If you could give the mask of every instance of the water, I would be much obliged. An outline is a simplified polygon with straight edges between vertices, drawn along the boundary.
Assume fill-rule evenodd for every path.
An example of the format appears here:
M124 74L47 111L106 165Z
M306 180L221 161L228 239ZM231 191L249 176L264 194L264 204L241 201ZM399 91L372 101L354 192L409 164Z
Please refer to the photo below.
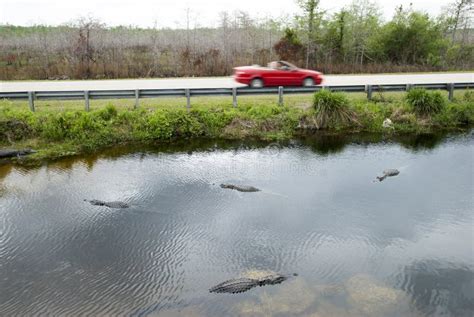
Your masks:
M384 140L379 136L328 137L277 144L236 143L203 141L156 148L120 148L107 151L100 155L63 160L35 169L27 169L6 165L0 167L0 316L50 315L208 316L471 316L474 311L474 230L473 177L474 139L472 133L447 137L402 138L396 142ZM300 274L278 285L259 287L242 294L216 294L207 292L209 288L225 280L254 272L267 271ZM128 209L111 209L90 205L82 199L121 200L133 205ZM257 186L262 192L245 193L219 188L222 182ZM386 168L398 168L401 173L380 183L373 180Z

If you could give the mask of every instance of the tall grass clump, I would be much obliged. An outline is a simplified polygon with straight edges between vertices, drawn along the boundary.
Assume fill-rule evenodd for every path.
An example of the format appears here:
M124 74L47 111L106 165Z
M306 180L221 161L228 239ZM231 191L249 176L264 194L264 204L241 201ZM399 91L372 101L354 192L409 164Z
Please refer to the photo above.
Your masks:
M467 89L464 94L463 99L463 100L467 102L470 102L474 101L474 92L468 89Z
M439 113L444 109L446 105L446 101L440 92L436 91L434 92L430 92L423 88L416 88L409 91L406 96L406 100L416 114L422 116L426 116Z
M333 92L326 90L321 90L314 94L313 102L313 106L316 112L316 122L319 128L325 128L331 126L340 126L356 121L355 114L349 107L349 101L344 93Z

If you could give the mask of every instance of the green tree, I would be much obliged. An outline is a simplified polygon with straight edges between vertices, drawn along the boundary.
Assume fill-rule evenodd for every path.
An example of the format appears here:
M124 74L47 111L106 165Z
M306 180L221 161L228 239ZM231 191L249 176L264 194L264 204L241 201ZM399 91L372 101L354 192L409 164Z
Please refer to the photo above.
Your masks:
M321 0L297 0L298 4L303 11L303 16L297 18L303 26L303 29L306 36L306 68L313 67L315 63L316 38L317 30L321 21L322 16L323 12L317 9Z
M325 56L325 61L330 63L337 62L342 62L345 55L344 42L346 38L346 31L347 33L346 22L347 13L344 8L341 11L335 14L331 19L323 21L323 27L325 30L322 40L322 51Z
M447 64L459 66L468 69L473 67L474 63L474 44L472 40L472 31L474 27L474 4L473 0L456 0L445 7L441 15L438 19L444 24L444 31L446 38L450 38L451 45L449 47L446 53L445 59Z
M375 1L367 0L361 0L359 1L353 1L346 11L345 22L346 35L343 42L344 50L346 53L344 60L346 63L349 62L353 64L364 64L370 54L369 49L369 42L370 38L379 32L381 21L381 14L380 9Z
M445 38L443 36L442 25L430 19L429 15L409 10L404 10L400 8L393 19L393 20L383 26L378 34L372 37L370 43L370 49L376 59L381 62L388 61L398 64L413 64L430 65L435 66L440 63L440 56L447 46Z

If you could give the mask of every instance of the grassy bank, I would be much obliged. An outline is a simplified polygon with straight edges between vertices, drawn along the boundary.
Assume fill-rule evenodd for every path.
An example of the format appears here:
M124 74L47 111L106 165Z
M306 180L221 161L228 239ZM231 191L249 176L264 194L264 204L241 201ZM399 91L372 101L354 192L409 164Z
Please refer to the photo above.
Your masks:
M188 112L182 105L182 101L175 99L164 105L149 100L142 103L140 108L134 110L130 101L110 102L92 105L92 112L84 112L82 102L63 102L39 104L37 113L30 112L24 103L0 101L0 147L16 148L31 147L39 152L22 160L26 162L33 162L81 153L93 152L106 147L126 143L152 143L199 137L210 138L237 139L250 138L268 140L280 140L321 132L332 133L377 132L389 134L424 133L440 130L459 129L469 128L474 123L474 99L471 91L461 93L457 92L454 102L447 102L445 95L438 94L437 100L442 102L442 106L433 108L433 113L428 102L428 111L420 112L404 94L385 94L375 95L373 101L367 102L362 95L324 94L317 97L310 95L285 97L285 107L277 106L274 96L239 98L239 107L233 108L230 100L216 98L198 99L193 101L192 109ZM382 124L387 117L394 123L385 129ZM427 96L414 96L426 100Z

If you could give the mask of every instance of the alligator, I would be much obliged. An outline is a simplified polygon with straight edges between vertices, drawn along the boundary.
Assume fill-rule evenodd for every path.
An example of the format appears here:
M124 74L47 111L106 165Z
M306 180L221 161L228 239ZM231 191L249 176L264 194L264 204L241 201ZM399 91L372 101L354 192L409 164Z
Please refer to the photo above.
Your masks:
M388 169L383 171L383 176L378 176L376 177L380 182L384 180L386 177L390 177L398 175L400 173L399 170L395 169Z
M90 200L84 199L84 201L86 201L96 206L105 206L111 208L128 208L130 207L127 203L119 201L113 201L109 202L98 200Z
M280 284L291 276L287 275L277 274L271 274L265 276L254 278L248 277L244 277L232 279L223 282L209 289L210 293L232 293L232 294L245 292L255 287L260 286ZM297 276L297 274L293 272L292 276Z
M18 157L30 154L36 153L37 152L31 149L24 149L20 150L10 149L3 149L5 150L0 150L0 158L7 158L14 157Z
M257 192L261 190L252 186L241 186L230 184L221 184L220 187L223 188L231 189L236 190L242 192Z

